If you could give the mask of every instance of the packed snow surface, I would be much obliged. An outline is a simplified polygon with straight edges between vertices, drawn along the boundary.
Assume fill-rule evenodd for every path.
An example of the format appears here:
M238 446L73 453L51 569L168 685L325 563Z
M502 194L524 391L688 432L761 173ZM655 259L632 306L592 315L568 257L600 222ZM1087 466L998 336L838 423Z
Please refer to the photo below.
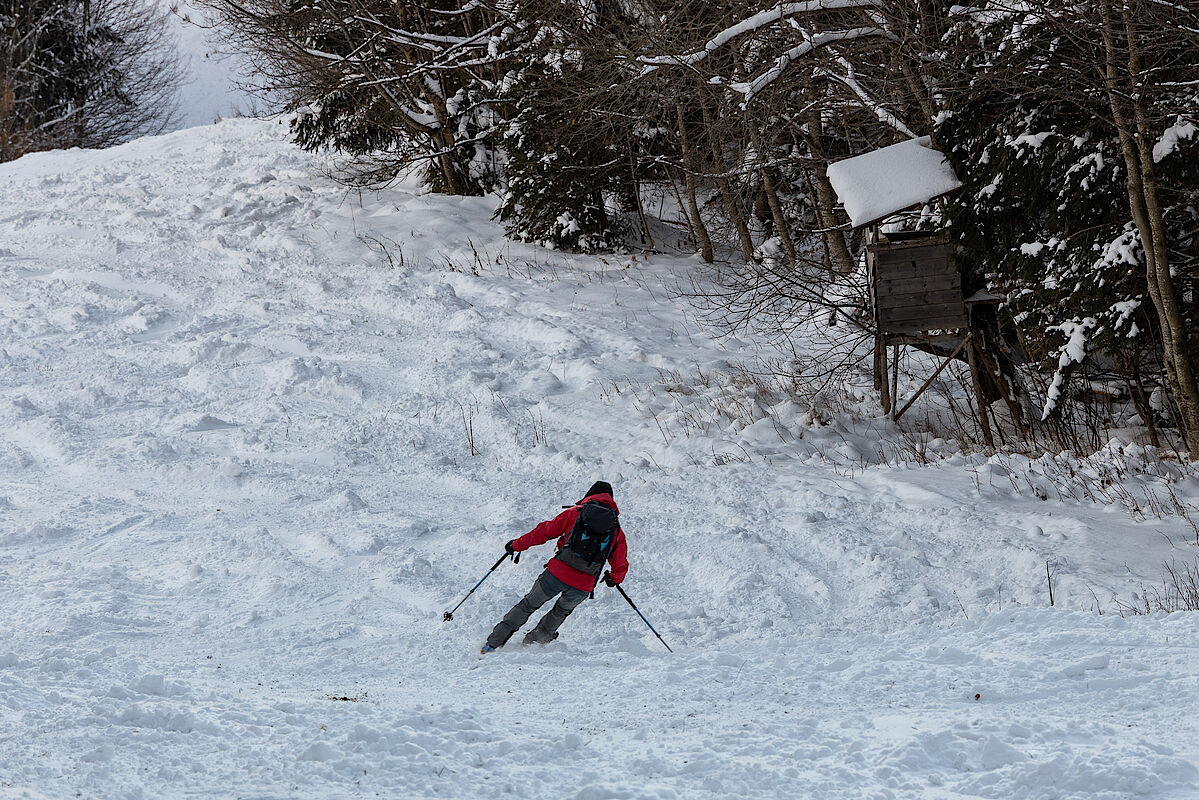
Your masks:
M1194 556L1194 533L1184 521L1054 492L1047 463L942 455L919 467L878 458L894 429L863 430L784 400L762 409L739 368L771 354L739 338L719 338L669 289L698 268L682 256L579 258L503 242L488 199L422 195L405 184L376 194L345 190L326 177L322 160L289 146L280 123L236 120L96 152L43 152L0 168L0 798L544 798L548 800L759 798L1194 798L1199 795L1199 615L1123 617L1110 612L1160 577L1162 562ZM486 632L535 579L546 552L502 565L447 624L440 619L493 564L507 541L574 500L597 478L613 481L630 547L629 594L676 651L669 655L616 593L603 588L565 623L557 643L478 656ZM741 386L745 415L727 414L714 390ZM1056 607L1048 608L1046 564L1053 576Z
M926 136L906 141L833 163L827 169L828 178L855 227L871 223L960 187L961 183L941 152L932 148L930 138Z

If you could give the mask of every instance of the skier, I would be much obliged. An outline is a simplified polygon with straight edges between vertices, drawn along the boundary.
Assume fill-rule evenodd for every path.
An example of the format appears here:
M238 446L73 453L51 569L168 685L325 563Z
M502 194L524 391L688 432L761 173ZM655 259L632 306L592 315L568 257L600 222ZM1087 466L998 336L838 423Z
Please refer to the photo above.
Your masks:
M503 618L493 629L481 651L488 653L503 646L537 609L557 595L558 601L524 637L524 644L549 643L557 638L559 626L585 598L592 597L605 561L612 567L603 580L607 586L616 586L624 580L628 569L626 541L617 519L618 510L610 483L598 480L588 491L583 499L551 520L540 523L530 532L505 544L507 553L518 553L557 538L557 551L529 591Z

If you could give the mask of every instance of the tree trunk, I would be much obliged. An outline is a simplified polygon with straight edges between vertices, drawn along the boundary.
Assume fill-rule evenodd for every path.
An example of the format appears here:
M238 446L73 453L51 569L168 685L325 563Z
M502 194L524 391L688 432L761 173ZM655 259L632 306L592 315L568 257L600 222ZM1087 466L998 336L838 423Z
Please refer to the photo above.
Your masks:
M916 106L920 109L923 120L923 125L919 127L925 131L932 131L937 113L934 100L928 96L927 87L923 84L921 76L917 76L912 69L909 60L901 56L900 59L902 71L909 90L913 95Z
M716 179L726 213L738 236L743 254L747 261L753 261L754 245L746 223L736 203L736 198L728 179L724 176L725 164L718 137L714 134L712 118L701 90L700 105L705 127L706 137L709 143L714 167L717 171Z
M642 231L642 242L647 244L649 250L654 248L654 240L645 214L641 196L641 185L637 175L635 156L632 144L628 144L630 176L631 188Z
M1177 384L1173 389L1183 419L1184 431L1192 458L1199 458L1199 386L1188 346L1188 333L1170 266L1167 229L1158 193L1156 169L1152 153L1153 136L1143 102L1143 89L1136 92L1132 104L1137 132L1136 136L1146 216L1150 230L1161 305L1159 312L1163 328L1169 328L1171 353ZM1138 85L1142 78L1138 43L1125 11L1126 32L1129 49L1129 72L1134 85Z
M438 154L437 159L442 178L445 193L452 195L462 195L467 193L454 158L454 149L455 141L453 131L449 128L450 116L443 99L435 92L429 92L427 99L432 107L437 120L437 127L432 136L432 142Z
M1147 288L1159 320L1163 359L1169 384L1180 412L1180 425L1192 460L1199 459L1199 387L1186 343L1186 328L1170 270L1166 230L1158 197L1147 122L1140 92L1121 91L1119 84L1120 61L1115 29L1116 21L1110 0L1100 2L1102 18L1101 29L1105 54L1105 87L1109 105L1120 141L1126 172L1126 186L1130 212L1142 243L1146 265ZM1127 34L1128 54L1127 65L1131 84L1138 81L1139 60L1134 36L1125 18L1123 26Z
M807 130L805 137L808 148L813 160L813 165L810 172L812 182L816 192L816 209L830 257L835 270L842 275L851 273L855 267L854 260L846 244L844 236L838 227L834 210L837 197L826 174L827 154L823 144L822 125L819 105L811 104L807 113Z
M763 187L772 216L777 234L781 242L790 265L794 267L797 262L797 255L782 208L775 184L768 167L762 163L765 158L765 152L760 134L753 119L746 119L751 139L759 160L759 172L763 182Z
M714 259L714 251L710 236L702 219L697 198L696 173L694 159L687 132L683 105L679 102L676 106L679 134L680 149L682 154L685 190L687 209L702 257L706 263L712 263Z

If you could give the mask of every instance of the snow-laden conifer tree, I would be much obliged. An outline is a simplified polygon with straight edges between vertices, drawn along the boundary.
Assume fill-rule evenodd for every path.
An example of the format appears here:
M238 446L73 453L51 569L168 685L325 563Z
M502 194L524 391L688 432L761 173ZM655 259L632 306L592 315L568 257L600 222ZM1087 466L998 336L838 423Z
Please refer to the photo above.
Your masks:
M609 249L619 242L620 219L607 208L617 195L630 196L636 156L627 108L613 103L611 51L628 22L617 9L604 9L585 3L564 3L524 0L515 10L505 52L508 68L499 95L505 119L499 143L505 158L505 190L498 214L513 237L558 248L585 251Z
M0 161L16 158L27 152L62 147L105 147L165 129L176 108L176 90L181 76L175 44L168 27L167 12L151 0L0 0Z
M1118 7L1102 2L1028 4L959 10L949 51L960 71L938 130L967 186L951 203L950 218L970 270L989 274L994 285L1004 290L1028 340L1054 371L1043 413L1053 411L1065 391L1069 373L1090 356L1126 385L1142 416L1150 416L1145 382L1168 385L1179 407L1163 421L1179 425L1194 452L1199 430L1190 410L1198 399L1194 379L1193 300L1189 299L1196 263L1199 137L1194 136L1199 93L1193 78L1199 71L1199 50L1195 38L1198 5L1126 4Z
M486 4L467 0L321 0L309 3L275 0L203 0L235 43L248 53L278 105L294 113L293 128L297 142L307 149L331 147L359 158L355 174L365 182L386 182L411 165L422 164L429 187L452 194L479 194L493 186L495 164L486 142L495 124L489 101L496 87L496 46L504 27L503 18Z

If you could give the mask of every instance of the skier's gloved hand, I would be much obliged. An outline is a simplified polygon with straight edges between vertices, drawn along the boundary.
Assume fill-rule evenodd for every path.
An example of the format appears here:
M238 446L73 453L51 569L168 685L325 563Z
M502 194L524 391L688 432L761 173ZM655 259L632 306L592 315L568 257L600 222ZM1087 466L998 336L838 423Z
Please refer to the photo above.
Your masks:
M615 587L619 584L612 578L610 573L605 573L605 574L602 580L605 585L609 587Z
M515 550L514 545L515 539L508 541L505 545L505 552L510 555L514 554Z

